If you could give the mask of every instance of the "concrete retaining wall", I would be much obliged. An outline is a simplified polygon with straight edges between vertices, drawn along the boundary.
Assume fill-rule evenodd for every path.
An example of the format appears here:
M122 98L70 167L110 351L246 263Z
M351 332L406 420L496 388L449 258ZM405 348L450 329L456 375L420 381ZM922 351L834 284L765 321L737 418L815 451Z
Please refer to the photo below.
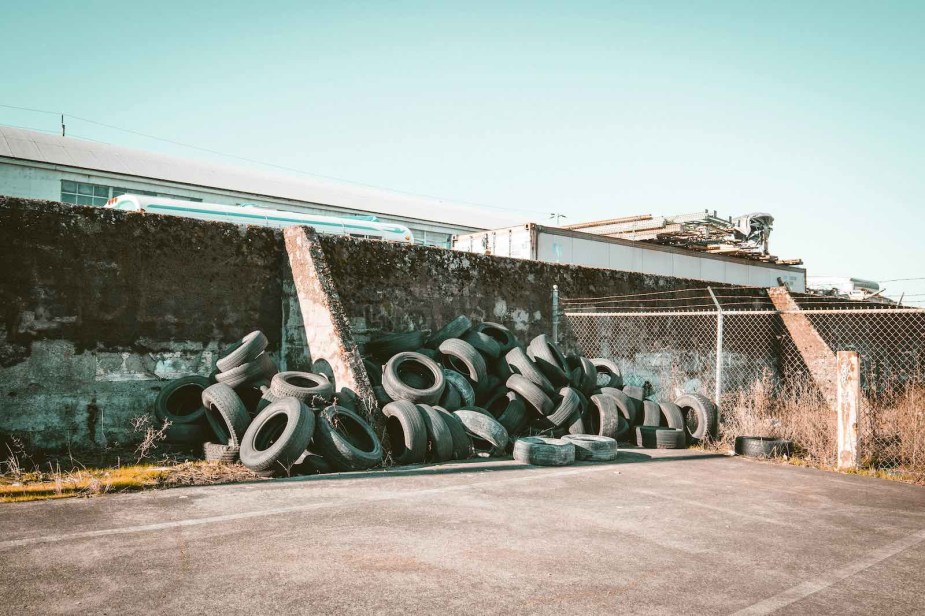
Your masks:
M130 419L148 412L165 380L192 373L210 374L219 349L255 328L263 330L282 369L306 369L309 343L315 357L331 360L340 385L353 386L365 401L371 398L368 381L362 370L356 347L374 333L434 328L460 314L506 324L523 340L551 331L551 286L557 284L563 297L603 296L704 287L705 283L683 279L460 253L446 250L327 236L296 228L283 233L267 229L0 197L0 414L0 432L23 434L34 448L105 446L132 440ZM371 418L381 432L380 415L370 408Z
M147 413L164 380L192 373L210 374L218 350L254 328L264 330L277 357L292 364L304 355L304 332L285 263L281 234L270 230L165 217L141 215L55 203L0 197L0 431L24 434L34 447L108 445L131 440L130 418Z

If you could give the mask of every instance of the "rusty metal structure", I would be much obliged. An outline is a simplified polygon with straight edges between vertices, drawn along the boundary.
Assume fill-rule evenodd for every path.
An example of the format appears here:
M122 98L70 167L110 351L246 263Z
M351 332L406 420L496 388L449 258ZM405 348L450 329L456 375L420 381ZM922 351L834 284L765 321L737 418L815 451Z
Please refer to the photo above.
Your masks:
M781 259L769 253L768 242L775 218L767 213L757 212L734 217L719 217L716 212L704 211L670 216L639 215L567 225L567 229L619 239L646 242L729 256L737 257L784 265L798 265L802 263L802 259Z

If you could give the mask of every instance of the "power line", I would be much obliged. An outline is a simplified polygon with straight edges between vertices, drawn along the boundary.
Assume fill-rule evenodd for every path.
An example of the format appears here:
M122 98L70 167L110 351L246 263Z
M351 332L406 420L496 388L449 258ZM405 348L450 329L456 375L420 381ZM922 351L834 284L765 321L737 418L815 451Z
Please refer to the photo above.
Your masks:
M321 175L294 168L227 153L216 150L161 137L126 128L120 127L67 113L12 105L0 103L0 107L18 110L55 115L60 115L72 119L174 145L250 163L292 172L312 177L380 190L385 190L395 193L413 197L424 197L440 201L448 201L447 199L431 195L409 192L365 183L332 176ZM497 206L453 200L453 203L497 210L549 215L549 212L528 209Z
M908 281L912 281L925 280L925 277L914 277L910 278L905 278L886 280L880 280L876 282L883 283L893 282Z

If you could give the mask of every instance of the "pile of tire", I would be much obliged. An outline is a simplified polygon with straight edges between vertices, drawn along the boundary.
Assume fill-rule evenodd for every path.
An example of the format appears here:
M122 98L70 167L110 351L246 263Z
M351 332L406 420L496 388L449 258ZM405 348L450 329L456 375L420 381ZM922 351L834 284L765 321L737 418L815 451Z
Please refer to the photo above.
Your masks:
M278 372L276 365L266 352L267 339L256 330L225 351L216 363L217 370L212 377L190 376L172 381L162 389L155 402L155 413L158 418L170 422L166 436L168 441L188 446L201 445L206 461L231 463L237 461L262 476L305 474L332 471L365 470L381 464L383 455L381 443L369 423L358 414L356 393L346 388L336 391L329 363L321 359L313 363L313 372Z
M524 347L506 326L490 322L475 323L461 315L430 335L420 331L382 335L365 344L364 363L386 420L386 432L394 462L405 464L468 458L472 456L502 456L531 446L572 447L557 443L527 441L519 448L514 445L520 436L556 440L564 436L586 434L614 438L620 430L619 408L601 390L601 386L622 386L618 368L610 362L588 359L576 354L565 355L554 341L541 334Z
M364 362L379 403L387 419L387 432L395 462L412 463L447 459L451 430L457 432L460 421L472 447L454 447L451 460L472 455L494 456L514 452L517 437L559 439L567 435L589 435L627 441L637 440L639 445L674 449L716 434L716 408L707 398L694 394L682 396L672 403L647 400L643 387L625 386L619 366L608 359L566 354L546 334L535 337L525 347L507 327L493 322L475 323L461 315L430 335L421 331L386 334L373 339L364 346ZM566 447L563 443L527 441L522 445ZM637 427L647 427L643 439L633 432Z

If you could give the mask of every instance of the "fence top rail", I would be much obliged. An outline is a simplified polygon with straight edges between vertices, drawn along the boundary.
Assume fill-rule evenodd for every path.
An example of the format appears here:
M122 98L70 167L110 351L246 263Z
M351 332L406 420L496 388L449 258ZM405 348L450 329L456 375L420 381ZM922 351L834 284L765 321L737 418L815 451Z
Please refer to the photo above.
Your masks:
M777 310L706 310L628 311L621 312L605 311L565 311L564 315L569 317L576 316L618 317L635 316L714 316L720 314L724 316L750 315L803 314L918 314L925 314L925 308L906 308L886 309L868 308L864 309L854 308L847 308L843 309L812 309L790 310L781 311Z

